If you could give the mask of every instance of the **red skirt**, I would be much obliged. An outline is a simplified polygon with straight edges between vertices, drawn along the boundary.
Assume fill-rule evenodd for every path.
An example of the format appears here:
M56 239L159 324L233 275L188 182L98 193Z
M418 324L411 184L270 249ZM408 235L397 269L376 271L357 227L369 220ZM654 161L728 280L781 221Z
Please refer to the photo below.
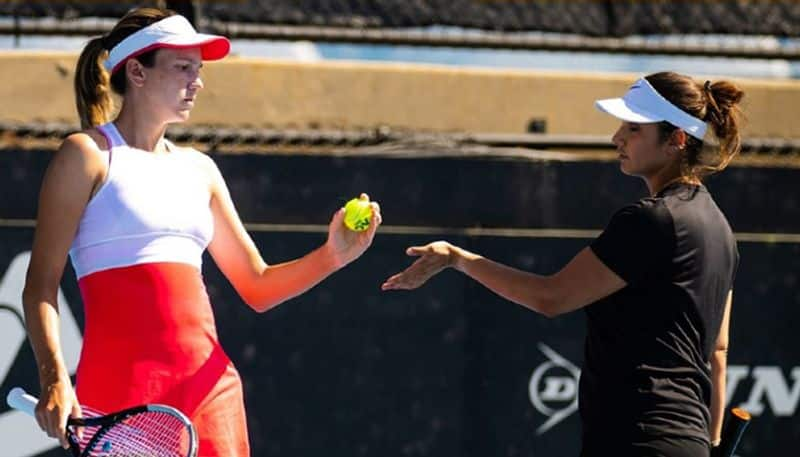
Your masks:
M177 263L149 263L95 272L80 279L79 284L85 308L85 324L84 341L77 372L76 391L81 403L101 411L111 412L146 403L164 404L177 408L189 417L197 429L199 441L199 457L229 456L244 457L250 455L241 381L236 370L218 342L213 314L200 272L190 265Z

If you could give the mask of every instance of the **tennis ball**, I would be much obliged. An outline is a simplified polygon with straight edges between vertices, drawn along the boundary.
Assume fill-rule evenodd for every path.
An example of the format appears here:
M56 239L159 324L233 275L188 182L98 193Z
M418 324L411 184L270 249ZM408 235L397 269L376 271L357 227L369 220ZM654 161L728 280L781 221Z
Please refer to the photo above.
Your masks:
M358 198L354 198L347 202L345 206L344 224L350 229L354 231L365 231L369 226L372 213L370 202L366 200L362 200Z

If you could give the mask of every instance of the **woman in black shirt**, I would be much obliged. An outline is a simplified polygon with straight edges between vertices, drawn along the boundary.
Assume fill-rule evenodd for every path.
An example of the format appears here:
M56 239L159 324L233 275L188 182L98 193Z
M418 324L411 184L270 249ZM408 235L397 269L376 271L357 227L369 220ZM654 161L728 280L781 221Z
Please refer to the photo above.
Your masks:
M732 289L738 258L735 240L727 221L700 180L725 168L740 148L738 105L744 93L728 81L700 84L683 75L663 71L636 81L622 98L597 101L597 107L623 121L613 138L623 173L644 179L651 196L618 210L602 234L555 275L540 276L503 265L443 241L408 249L407 254L419 257L410 267L386 280L382 289L415 289L448 266L461 271L503 297L549 317L584 308L587 315L587 334L579 397L582 426L582 457L633 456L702 457L719 441L724 407L726 354Z

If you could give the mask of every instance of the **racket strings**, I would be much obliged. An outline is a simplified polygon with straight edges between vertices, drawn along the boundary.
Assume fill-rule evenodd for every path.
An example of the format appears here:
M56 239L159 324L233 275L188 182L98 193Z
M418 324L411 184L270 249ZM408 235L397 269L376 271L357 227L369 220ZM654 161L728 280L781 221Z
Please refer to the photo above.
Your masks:
M95 425L88 426L72 426L73 433L72 435L81 448L79 449L85 449L92 438L102 427ZM85 406L82 406L82 411L81 418L87 419L99 417L103 415L101 412ZM80 439L76 433L79 428L82 432Z
M114 456L131 456L146 455L156 457L185 456L188 450L189 436L183 423L169 414L159 413L144 413L132 417L118 424L111 426L95 446L93 451L100 451L97 455Z
M191 447L191 436L187 425L177 417L168 413L157 411L146 411L132 416L107 428L86 455L93 457L186 457ZM82 447L86 448L93 434L91 430L87 430L82 441Z

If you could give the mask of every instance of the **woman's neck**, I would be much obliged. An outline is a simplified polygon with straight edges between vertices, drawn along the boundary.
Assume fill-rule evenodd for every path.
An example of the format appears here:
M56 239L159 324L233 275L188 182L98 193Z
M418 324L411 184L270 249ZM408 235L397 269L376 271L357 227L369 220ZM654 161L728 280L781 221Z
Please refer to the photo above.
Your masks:
M696 178L685 176L681 174L679 170L668 169L649 177L644 178L651 196L655 196L665 188L675 183L679 182L696 185L700 183Z
M164 134L166 130L166 124L152 120L156 117L149 113L145 113L139 110L127 109L124 105L114 123L128 146L138 149L155 153L168 153L164 140Z

